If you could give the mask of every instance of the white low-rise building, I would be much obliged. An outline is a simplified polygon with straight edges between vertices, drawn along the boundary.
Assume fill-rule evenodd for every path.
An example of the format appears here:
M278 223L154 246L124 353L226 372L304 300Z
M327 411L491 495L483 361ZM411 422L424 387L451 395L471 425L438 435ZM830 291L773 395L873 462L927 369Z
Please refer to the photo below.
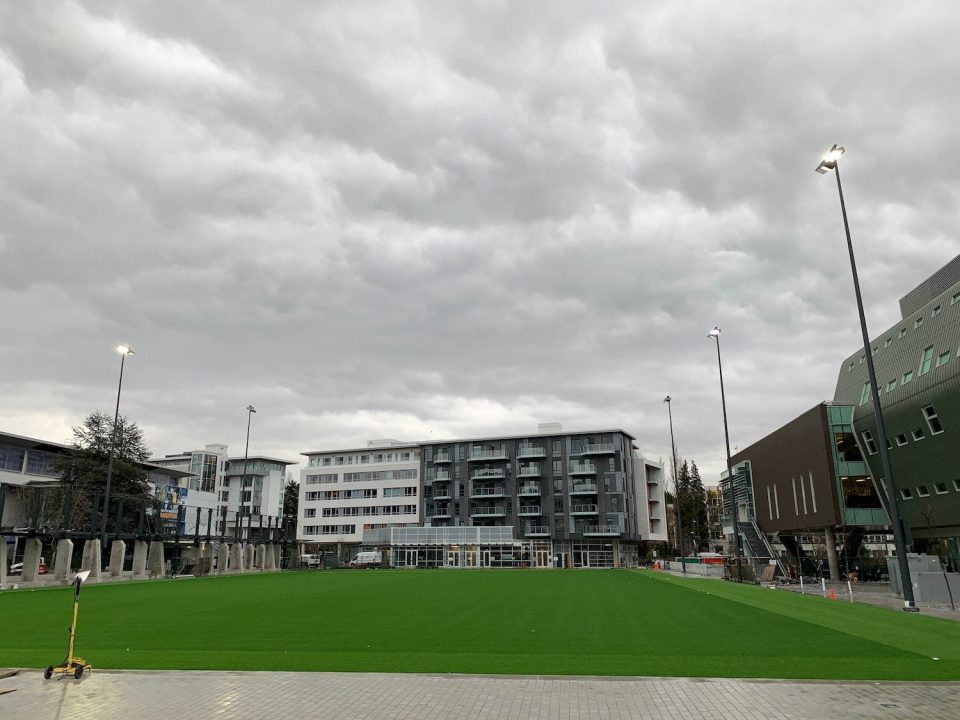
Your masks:
M310 553L340 546L357 546L362 542L364 531L418 526L420 514L420 452L419 445L390 440L375 440L368 443L367 447L342 450L307 452L307 466L301 472L297 537L303 552Z

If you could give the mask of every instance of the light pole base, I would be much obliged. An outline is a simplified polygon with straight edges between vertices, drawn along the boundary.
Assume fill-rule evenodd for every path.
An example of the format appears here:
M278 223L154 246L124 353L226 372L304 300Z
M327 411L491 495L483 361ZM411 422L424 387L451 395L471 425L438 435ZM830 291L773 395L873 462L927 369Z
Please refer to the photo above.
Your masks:
M901 609L905 612L919 613L920 611L913 601L904 601L904 607Z

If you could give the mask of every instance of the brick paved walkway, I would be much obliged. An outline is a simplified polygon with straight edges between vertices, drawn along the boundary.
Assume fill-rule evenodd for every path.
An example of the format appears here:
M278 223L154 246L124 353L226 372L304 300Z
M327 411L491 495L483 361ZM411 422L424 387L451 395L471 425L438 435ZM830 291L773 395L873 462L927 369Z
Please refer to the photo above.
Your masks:
M960 683L848 683L637 678L585 678L450 676L344 673L135 672L97 672L79 682L71 679L45 681L38 671L0 680L0 716L5 720L129 720L177 720L240 719L299 720L303 718L447 720L574 720L578 718L668 720L920 720L956 720L960 711Z

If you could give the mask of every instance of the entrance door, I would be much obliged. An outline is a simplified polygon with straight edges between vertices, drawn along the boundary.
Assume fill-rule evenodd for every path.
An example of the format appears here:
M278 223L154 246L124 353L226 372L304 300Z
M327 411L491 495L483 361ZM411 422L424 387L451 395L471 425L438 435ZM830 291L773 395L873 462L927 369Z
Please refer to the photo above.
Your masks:
M539 568L548 567L549 565L549 552L546 550L536 550L535 553L535 566Z
M488 550L481 550L481 567L491 567L491 552Z
M407 549L405 552L405 565L409 567L416 567L418 558L418 551L415 549Z
M477 567L477 551L474 549L467 549L464 554L464 567Z
M459 567L459 563L460 557L459 551L455 550L449 550L447 556L447 565L451 567Z

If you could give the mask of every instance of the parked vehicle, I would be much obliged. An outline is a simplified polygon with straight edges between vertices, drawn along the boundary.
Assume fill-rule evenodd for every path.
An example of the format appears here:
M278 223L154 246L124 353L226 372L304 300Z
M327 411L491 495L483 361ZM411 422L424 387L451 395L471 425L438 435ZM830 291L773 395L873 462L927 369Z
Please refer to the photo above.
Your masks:
M10 566L9 575L17 575L22 574L23 566L23 562L19 562L18 563L14 563ZM45 558L41 557L40 560L37 573L39 575L43 575L47 573L47 566L45 562Z
M370 551L366 552L359 552L349 563L349 567L379 567L382 563L382 553L379 551Z
M305 554L300 556L300 561L301 567L309 569L315 569L324 567L324 559L322 554Z

